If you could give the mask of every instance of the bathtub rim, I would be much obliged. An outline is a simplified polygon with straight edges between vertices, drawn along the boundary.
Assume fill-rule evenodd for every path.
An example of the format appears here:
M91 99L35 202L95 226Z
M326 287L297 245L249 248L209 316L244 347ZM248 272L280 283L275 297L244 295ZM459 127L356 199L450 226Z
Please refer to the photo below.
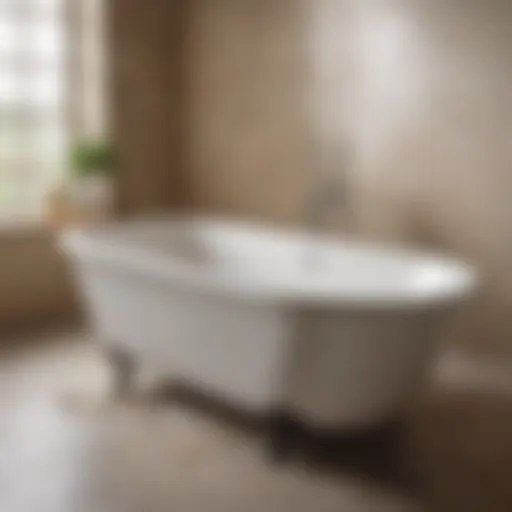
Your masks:
M303 230L295 230L267 224L215 216L169 214L109 222L98 227L82 227L66 229L58 234L60 249L73 260L114 270L135 271L152 280L212 295L256 301L264 304L273 303L283 306L330 309L342 309L346 311L408 311L428 309L441 309L462 304L471 300L480 286L480 279L475 269L462 261L432 252L422 252L399 245L359 241L353 237L329 235L321 235L320 239L341 243L347 243L362 249L389 251L398 255L407 255L422 261L449 267L459 274L459 281L453 285L451 290L420 294L408 293L402 290L395 294L364 296L317 293L296 293L277 287L261 286L254 280L239 280L234 274L216 273L196 265L186 265L174 258L173 265L169 265L171 255L164 255L150 249L131 245L128 252L126 244L110 240L106 235L120 227L124 229L139 228L150 223L178 223L182 222L205 225L211 224L233 226L239 229L271 230L288 235L305 235Z

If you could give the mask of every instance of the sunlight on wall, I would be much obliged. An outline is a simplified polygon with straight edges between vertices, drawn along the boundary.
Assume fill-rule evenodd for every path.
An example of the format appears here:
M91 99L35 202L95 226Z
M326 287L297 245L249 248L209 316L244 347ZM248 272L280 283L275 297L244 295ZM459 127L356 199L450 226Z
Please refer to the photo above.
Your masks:
M358 153L373 161L383 157L383 153L392 142L391 138L400 132L414 127L424 113L427 106L428 84L429 74L424 68L425 61L420 54L424 51L418 36L418 28L406 13L386 8L379 10L374 7L368 12L362 5L356 16L356 27L353 39L357 73L360 78L360 84L354 93L357 116L352 119L355 129L355 143L360 146Z

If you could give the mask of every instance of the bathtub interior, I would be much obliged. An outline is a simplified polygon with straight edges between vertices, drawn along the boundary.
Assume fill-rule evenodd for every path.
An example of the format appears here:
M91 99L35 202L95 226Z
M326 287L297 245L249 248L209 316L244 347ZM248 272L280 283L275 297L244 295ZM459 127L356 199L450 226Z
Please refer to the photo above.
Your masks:
M89 235L91 239L128 251L136 249L139 255L156 256L172 260L176 266L189 271L221 277L280 295L329 299L406 301L454 299L468 294L473 285L473 273L469 267L442 257L419 254L409 251L348 241L329 236L317 236L310 234L262 227L240 222L188 217L163 218L119 224Z

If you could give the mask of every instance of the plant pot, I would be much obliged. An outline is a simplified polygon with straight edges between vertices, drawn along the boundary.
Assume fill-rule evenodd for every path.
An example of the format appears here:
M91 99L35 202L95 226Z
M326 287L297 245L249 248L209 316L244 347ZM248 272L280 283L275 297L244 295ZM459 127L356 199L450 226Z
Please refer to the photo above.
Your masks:
M73 217L79 222L90 222L108 220L113 216L114 208L114 183L112 177L99 173L77 178L68 184L68 198L70 206L74 213Z

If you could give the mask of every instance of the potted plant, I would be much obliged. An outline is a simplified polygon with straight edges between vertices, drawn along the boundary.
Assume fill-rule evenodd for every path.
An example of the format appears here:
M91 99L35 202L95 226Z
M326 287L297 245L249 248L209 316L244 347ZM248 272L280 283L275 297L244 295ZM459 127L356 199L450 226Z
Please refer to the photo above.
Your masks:
M79 220L83 221L96 220L103 220L112 216L114 203L114 181L113 177L115 165L114 151L110 142L105 139L82 139L72 144L69 154L69 162L70 174L68 195L71 206Z

